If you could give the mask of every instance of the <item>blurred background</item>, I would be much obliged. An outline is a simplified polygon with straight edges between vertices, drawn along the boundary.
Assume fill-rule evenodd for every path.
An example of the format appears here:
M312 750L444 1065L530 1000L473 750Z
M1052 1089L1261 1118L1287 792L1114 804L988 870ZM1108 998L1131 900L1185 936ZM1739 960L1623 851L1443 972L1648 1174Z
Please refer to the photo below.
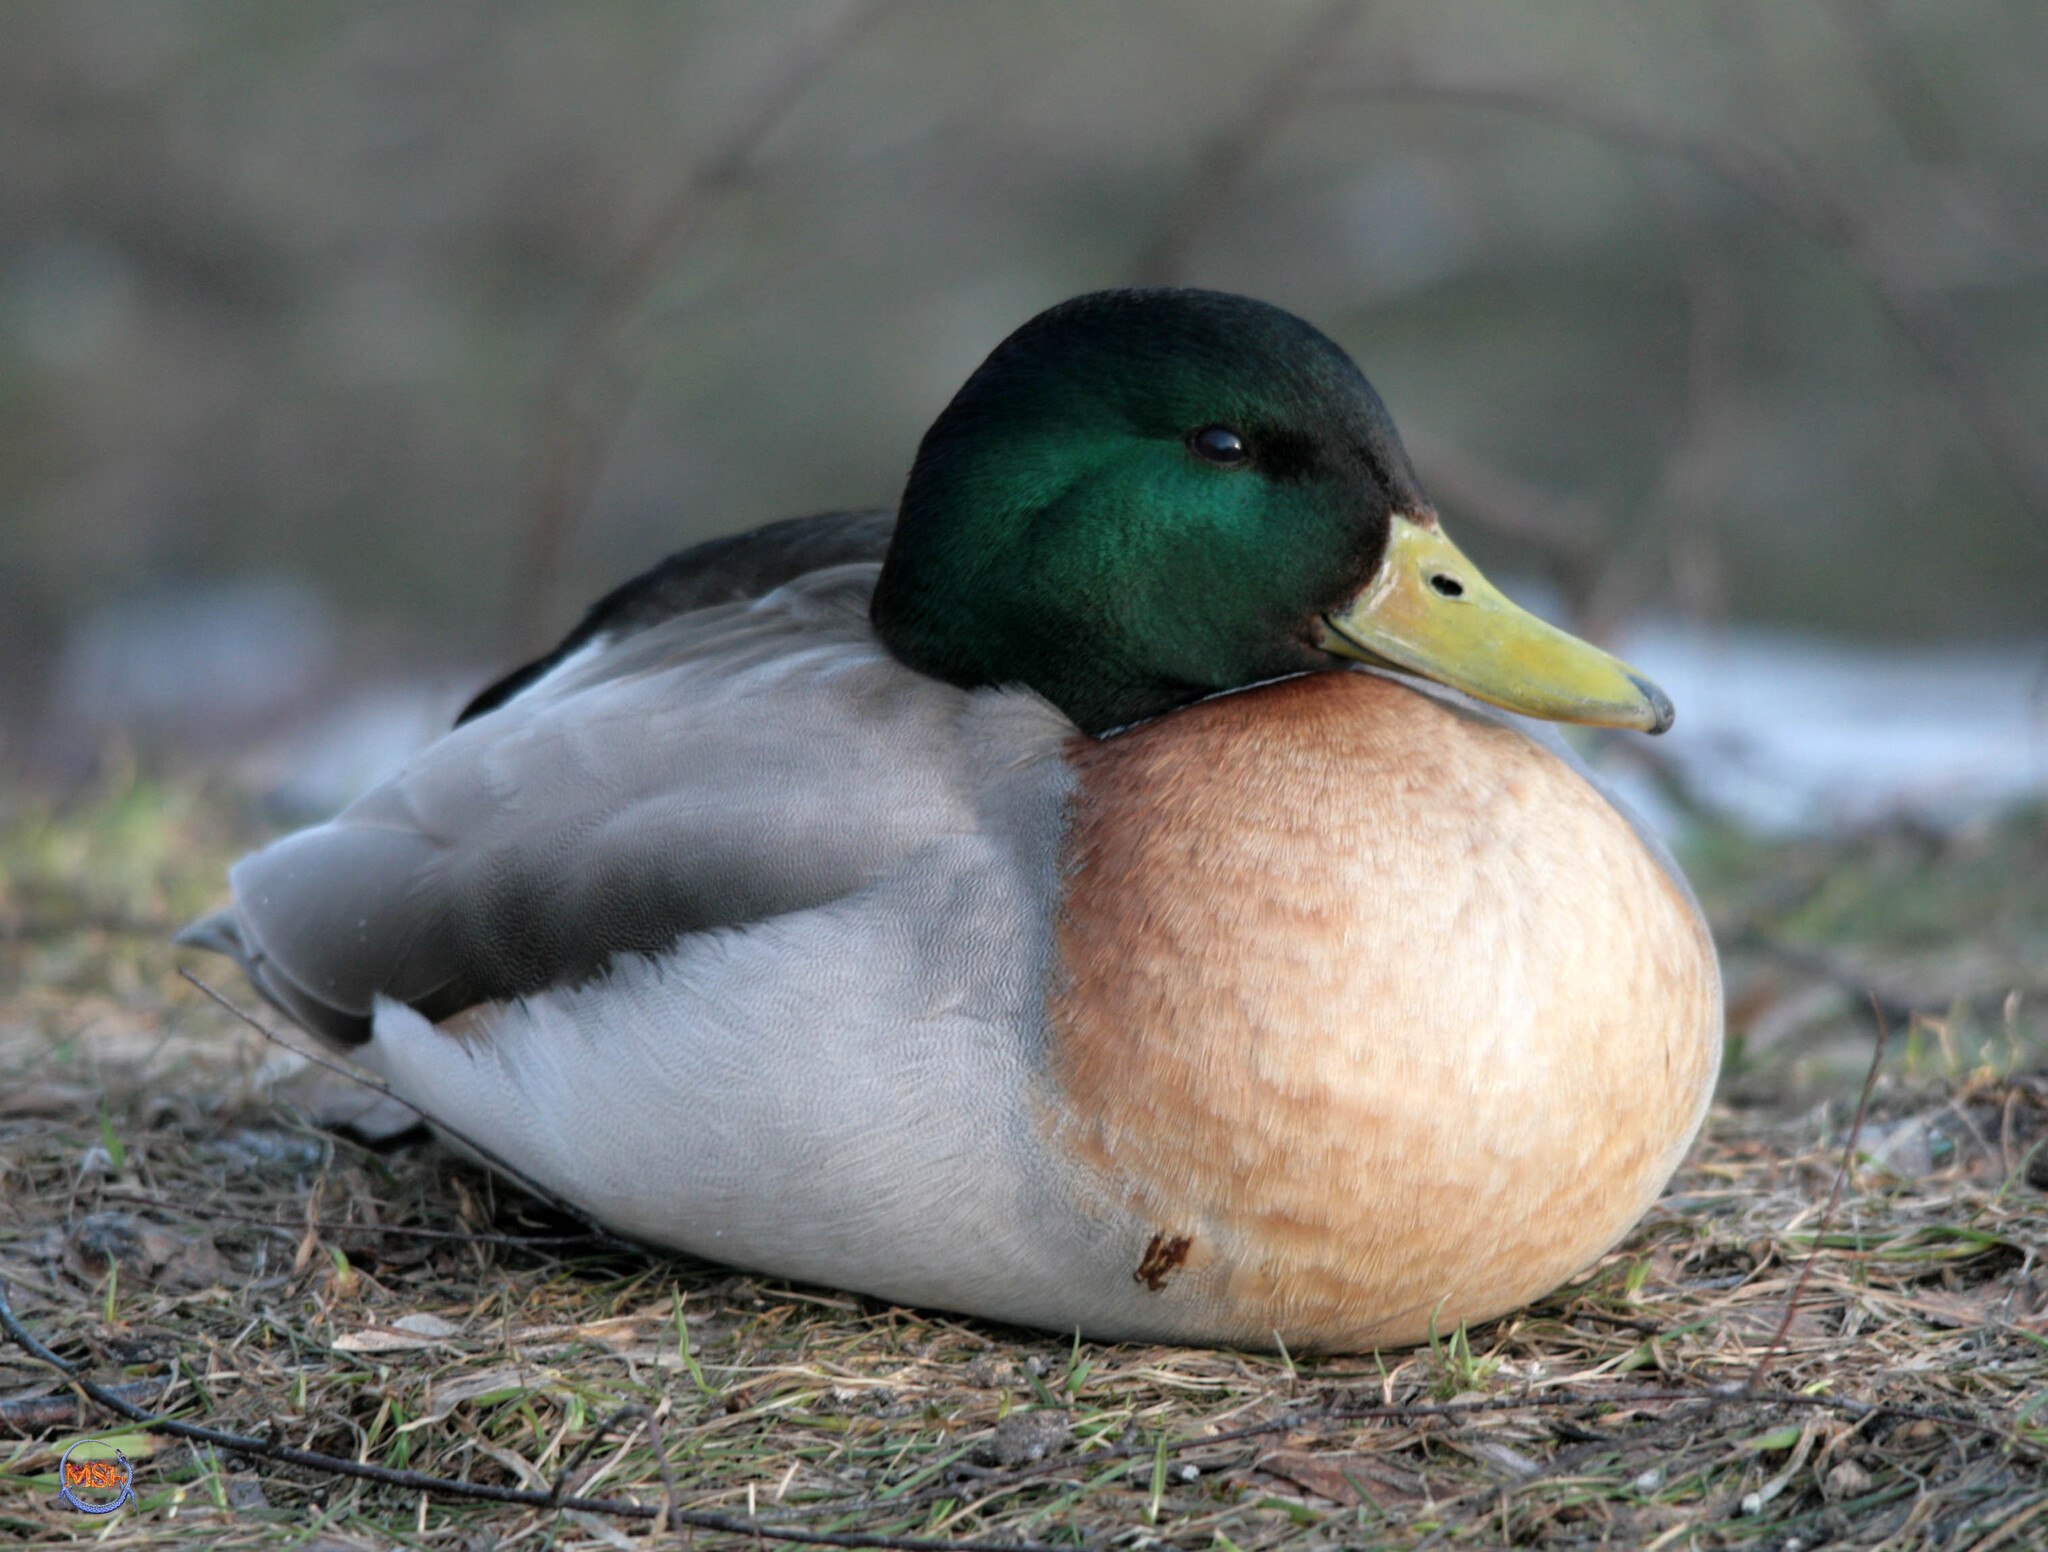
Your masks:
M1944 820L2048 786L2048 13L2027 5L1600 1L1516 9L1481 0L950 4L935 0L605 7L23 0L0 13L0 763L59 787L132 755L223 768L295 813L330 809L430 734L481 680L560 633L591 596L684 543L812 509L893 502L922 429L990 346L1032 312L1079 290L1143 280L1212 285L1280 302L1344 342L1382 389L1454 534L1513 590L1635 657L1679 702L1680 730L1635 760L1640 800L1794 829L1902 807Z

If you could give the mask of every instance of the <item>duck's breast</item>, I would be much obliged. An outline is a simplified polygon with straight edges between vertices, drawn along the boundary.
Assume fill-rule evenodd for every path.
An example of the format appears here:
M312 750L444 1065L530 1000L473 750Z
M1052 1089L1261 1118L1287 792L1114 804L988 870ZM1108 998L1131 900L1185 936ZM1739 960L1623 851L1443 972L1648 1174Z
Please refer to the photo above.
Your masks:
M1690 896L1614 807L1573 766L1511 728L1373 674L1333 673L1294 679L1196 705L1118 737L1080 746L1051 1011L1047 1129L1141 1225L1130 1247L1134 1285L1158 1305L1156 1325L1251 1341L1344 1347L1412 1341L1537 1297L1610 1247L1656 1198L1698 1128L1719 1066L1721 1003L1714 948Z

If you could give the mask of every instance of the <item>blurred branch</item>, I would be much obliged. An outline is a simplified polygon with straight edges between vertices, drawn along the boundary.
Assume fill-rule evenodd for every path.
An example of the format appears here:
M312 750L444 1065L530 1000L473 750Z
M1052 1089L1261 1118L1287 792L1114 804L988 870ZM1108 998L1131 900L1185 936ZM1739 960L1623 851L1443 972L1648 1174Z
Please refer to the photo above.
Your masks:
M1895 23L1884 8L1859 0L1829 0L1825 12L1843 35L1899 145L1900 163L1914 176L1959 196L2011 251L2037 267L2048 262L2048 215L2035 203L2008 199L1987 179L1979 159L1966 154L1961 127L1913 50L1898 43Z
M1656 501L1662 510L1674 600L1681 613L1699 619L1726 614L1728 598L1719 516L1723 504L1712 498L1717 475L1730 467L1730 461L1714 455L1729 436L1734 387L1731 357L1740 314L1737 284L1727 259L1712 243L1704 223L1686 201L1667 193L1659 198L1676 233L1681 283L1687 300L1686 392L1683 427L1667 458Z
M1366 11L1370 0L1325 0L1311 11L1293 44L1251 94L1236 118L1224 127L1197 164L1197 177L1173 204L1132 263L1137 283L1159 285L1179 283L1189 253L1231 197L1240 191L1252 169L1293 116L1331 51Z
M1442 102L1497 111L1565 128L1630 150L1675 160L1746 194L1834 252L1868 284L1894 325L1947 387L2001 473L2036 516L2027 529L2030 542L2048 555L2048 537L2041 514L2048 514L2048 447L2034 418L1995 381L1958 316L1943 297L1903 271L1863 213L1780 146L1723 133L1699 134L1573 92L1510 82L1459 81L1402 73L1348 83L1339 95L1346 100L1379 103L1403 99Z
M1403 440L1425 476L1425 486L1446 504L1478 526L1537 548L1574 573L1595 563L1606 552L1611 529L1597 506L1581 498L1559 497L1464 452L1423 429L1403 432Z
M619 338L682 247L721 200L744 182L764 146L822 74L895 0L846 0L789 48L738 115L725 136L699 161L662 209L601 278L542 386L536 414L536 455L523 548L514 574L507 625L515 647L527 646L536 628L549 628L553 592L570 535L584 512L621 423L640 386L642 370L617 360Z
M1198 175L1168 211L1133 262L1134 277L1143 284L1171 284L1181 281L1189 254L1247 182L1252 171L1294 116L1337 46L1369 10L1370 0L1328 0L1310 12L1295 40L1212 143L1198 165ZM1556 497L1422 432L1403 439L1428 473L1427 485L1473 524L1543 551L1576 605L1594 584L1608 541L1608 526L1591 502Z
M1579 601L1578 623L1597 639L1609 633L1653 593L1655 564L1661 557L1670 585L1672 602L1688 617L1708 619L1726 610L1725 569L1709 486L1712 472L1727 465L1712 456L1716 438L1724 435L1730 391L1727 345L1736 325L1737 302L1733 276L1713 245L1707 227L1682 197L1650 180L1649 193L1672 227L1687 320L1682 417L1645 508L1633 545L1593 577L1587 595Z

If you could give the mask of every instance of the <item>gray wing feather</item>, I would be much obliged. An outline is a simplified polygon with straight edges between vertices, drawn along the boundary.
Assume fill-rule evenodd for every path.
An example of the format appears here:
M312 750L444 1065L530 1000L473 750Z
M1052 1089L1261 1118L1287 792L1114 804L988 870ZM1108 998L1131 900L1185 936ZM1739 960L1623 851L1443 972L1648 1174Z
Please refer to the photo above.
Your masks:
M234 954L262 993L305 1027L339 1044L363 1041L380 995L440 1020L480 1001L521 996L597 976L619 954L659 952L687 933L757 922L849 894L928 838L933 816L917 784L958 762L956 726L966 695L901 666L876 641L865 617L877 566L858 562L805 573L761 598L677 612L614 640L600 633L500 706L459 726L331 822L284 838L233 867L234 906L188 930L184 941Z
M829 513L771 523L751 531L707 541L671 556L596 601L566 638L550 653L507 674L480 692L456 719L463 723L507 703L597 636L616 640L676 615L712 605L758 598L806 573L851 562L883 560L893 532L894 514L886 510Z

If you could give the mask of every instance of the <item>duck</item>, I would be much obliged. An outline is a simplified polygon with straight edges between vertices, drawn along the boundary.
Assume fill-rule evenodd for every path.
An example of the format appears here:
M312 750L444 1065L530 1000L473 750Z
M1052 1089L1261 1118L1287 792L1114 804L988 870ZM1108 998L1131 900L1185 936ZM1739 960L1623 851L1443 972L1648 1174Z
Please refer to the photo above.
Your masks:
M1656 1201L1700 1128L1719 1068L1723 1012L1715 947L1679 868L1554 735L1553 722L1661 733L1672 704L1634 668L1511 604L1447 537L1378 394L1341 346L1287 310L1226 292L1141 288L1088 293L1039 313L995 347L923 436L897 508L796 518L687 548L597 601L555 649L483 690L445 735L328 822L282 837L231 867L232 902L180 940L234 957L260 996L416 1107L446 1138L633 1241L780 1278L1084 1338L1329 1353L1412 1345L1525 1307L1601 1258Z

